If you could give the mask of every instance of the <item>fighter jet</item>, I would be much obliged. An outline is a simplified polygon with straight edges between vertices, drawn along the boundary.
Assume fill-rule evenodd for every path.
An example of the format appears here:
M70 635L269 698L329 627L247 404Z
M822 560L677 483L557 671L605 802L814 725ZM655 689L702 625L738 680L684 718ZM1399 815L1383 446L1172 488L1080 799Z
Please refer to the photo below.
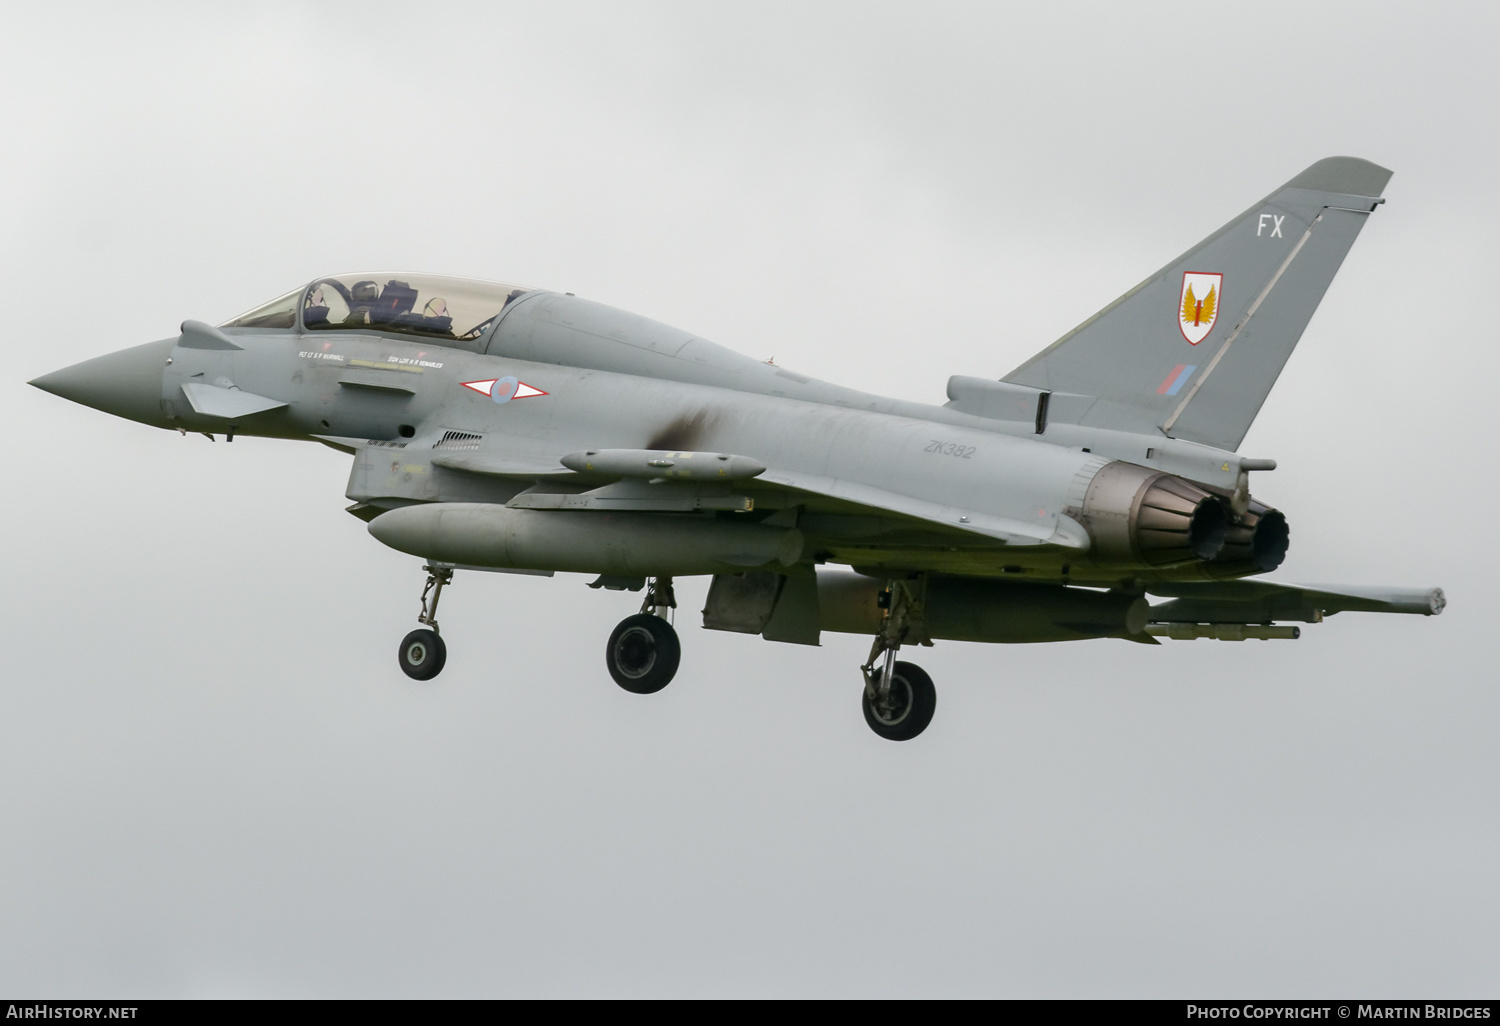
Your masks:
M1343 611L1439 614L1442 590L1299 585L1255 579L1281 566L1291 538L1286 514L1251 495L1250 476L1274 470L1276 461L1236 452L1356 236L1378 204L1392 172L1359 158L1320 160L1003 378L950 377L944 406L869 395L731 352L684 330L555 290L431 275L387 272L323 276L217 326L188 319L178 335L77 364L30 382L59 396L151 426L214 438L250 435L318 442L353 456L347 507L381 543L424 560L420 626L400 641L397 663L410 679L432 680L447 659L436 610L457 570L591 574L590 587L641 593L640 611L622 620L604 645L607 672L627 692L653 694L672 681L680 662L674 579L711 575L702 623L708 629L756 634L775 642L816 646L825 630L870 636L860 689L865 720L880 738L910 740L927 728L937 705L932 679L898 652L940 640L1009 643L1107 639L1159 645L1162 639L1297 639L1301 625Z

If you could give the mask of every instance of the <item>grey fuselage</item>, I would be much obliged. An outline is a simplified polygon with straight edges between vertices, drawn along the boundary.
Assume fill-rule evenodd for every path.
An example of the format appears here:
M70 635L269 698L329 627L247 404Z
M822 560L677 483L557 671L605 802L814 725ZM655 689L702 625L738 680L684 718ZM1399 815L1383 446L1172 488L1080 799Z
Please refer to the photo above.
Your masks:
M179 336L98 358L39 377L32 385L106 412L180 432L315 440L353 455L348 507L381 543L426 560L433 603L455 568L592 573L594 586L647 591L642 614L672 609L672 577L711 574L703 626L816 645L821 630L873 632L888 657L906 638L1018 642L1110 637L1155 644L1158 638L1283 639L1339 610L1437 615L1445 604L1441 590L1310 585L1243 579L1278 569L1290 549L1288 517L1250 496L1250 474L1276 467L1236 453L1348 251L1382 200L1391 171L1361 158L1334 155L1312 164L1001 379L951 376L943 407L889 399L840 387L732 353L684 331L570 295L442 275L367 273L324 276L216 327L187 320ZM430 673L428 642L420 642L408 673ZM424 598L423 624L437 627Z
M159 394L109 412L181 431L318 440L357 455L347 495L373 513L419 502L513 503L528 492L631 495L631 485L562 474L557 459L576 450L616 449L715 452L750 457L772 469L763 476L718 487L726 497L749 497L751 509L729 504L677 515L758 522L790 509L806 541L806 558L876 570L1024 576L1028 580L1108 585L1132 578L1201 579L1196 565L1156 566L1101 559L1073 520L1098 469L1115 459L1185 477L1226 494L1235 486L1238 456L1195 443L1080 426L998 418L861 393L738 355L686 332L576 297L535 290L512 301L484 336L458 349L439 340L366 330L245 329L207 329L101 358L148 387L159 366ZM244 414L188 398L194 395L262 398L275 408ZM500 402L466 383L510 378L525 384L529 394ZM705 491L664 481L632 485L644 496ZM433 463L456 450L489 466L476 472ZM527 479L525 467L551 467L551 477ZM673 509L645 499L619 508Z

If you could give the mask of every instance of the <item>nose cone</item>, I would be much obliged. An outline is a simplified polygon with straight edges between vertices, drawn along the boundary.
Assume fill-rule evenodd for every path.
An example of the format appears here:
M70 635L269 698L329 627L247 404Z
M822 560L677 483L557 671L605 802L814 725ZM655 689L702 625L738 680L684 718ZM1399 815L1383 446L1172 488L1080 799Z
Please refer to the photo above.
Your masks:
M61 397L111 414L155 426L168 426L161 404L163 375L168 357L177 342L175 337L123 350L80 363L42 376L28 383Z

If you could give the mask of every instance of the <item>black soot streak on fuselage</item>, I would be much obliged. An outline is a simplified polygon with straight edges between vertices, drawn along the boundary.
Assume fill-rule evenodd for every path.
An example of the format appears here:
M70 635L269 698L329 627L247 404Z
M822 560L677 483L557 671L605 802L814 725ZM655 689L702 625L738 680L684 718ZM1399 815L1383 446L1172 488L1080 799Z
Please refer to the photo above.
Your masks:
M646 444L646 449L663 450L694 451L700 447L713 419L708 411L700 410L689 414L683 414L664 426L655 431Z

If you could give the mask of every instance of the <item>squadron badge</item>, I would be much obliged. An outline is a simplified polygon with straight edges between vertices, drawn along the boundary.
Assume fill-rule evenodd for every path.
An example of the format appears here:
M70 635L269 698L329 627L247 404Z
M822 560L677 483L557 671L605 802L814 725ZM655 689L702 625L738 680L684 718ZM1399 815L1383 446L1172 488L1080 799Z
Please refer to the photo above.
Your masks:
M1190 344L1195 345L1207 337L1216 322L1221 297L1222 273L1209 273L1185 272L1183 276L1182 292L1178 309L1179 329Z

